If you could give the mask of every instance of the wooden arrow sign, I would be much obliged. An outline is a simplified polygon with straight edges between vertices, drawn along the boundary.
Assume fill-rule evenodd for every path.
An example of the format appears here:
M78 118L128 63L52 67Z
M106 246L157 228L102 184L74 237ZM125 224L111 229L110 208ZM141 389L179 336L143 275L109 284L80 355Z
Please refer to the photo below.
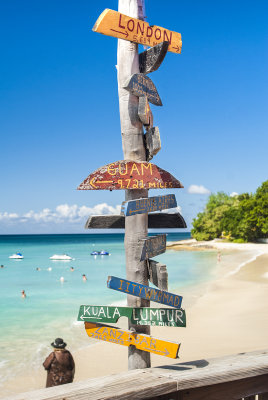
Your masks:
M181 228L187 228L186 224L182 216L178 213L173 213L175 214L160 212L162 213L156 213L148 214L148 228L154 229ZM100 215L98 216L90 216L87 221L85 225L85 229L125 229L125 217L121 215Z
M155 46L154 46L139 54L139 66L140 72L146 74L157 70L161 64L165 57L168 50L169 45L169 41L165 41L161 43L160 43Z
M154 338L148 335L141 334L131 331L125 330L110 326L106 325L85 322L85 330L89 337L126 346L134 345L137 349L168 357L173 358L178 358L178 353L180 346L180 344L165 341Z
M152 258L156 256L165 252L166 250L166 234L160 234L162 235L152 236L145 239L144 240L144 245L142 251L141 257L141 261L143 261L147 259Z
M166 265L165 265L154 260L148 260L148 273L150 282L151 282L157 287L162 290L168 290L168 274Z
M139 73L141 74L133 74L125 84L124 84L123 88L127 90L133 94L134 95L138 97L146 96L151 103L158 106L162 106L162 102L155 86L151 79L147 76L143 74Z
M139 308L124 307L92 305L81 305L79 310L78 321L98 323L116 323L120 317L127 317L133 325L139 325L163 326L178 327L186 327L186 318L185 311L181 309L167 308L149 308L145 307Z
M106 35L150 46L154 46L167 40L169 43L168 51L175 53L181 53L182 42L181 39L181 34L155 25L150 26L149 23L135 18L130 17L113 10L105 9L99 17L94 26L93 31Z
M158 127L154 127L146 131L145 138L146 156L146 160L149 161L161 150L161 142L159 129Z
M121 208L121 215L130 216L138 214L148 213L177 207L176 199L174 194L170 194L168 195L151 197L128 201L123 202Z
M141 96L143 97L139 97L138 114L139 118L147 130L148 129L153 127L153 117L149 104L148 100L146 96Z
M174 294L161 290L155 289L145 285L112 276L109 276L107 282L107 287L111 289L126 293L127 294L149 300L169 306L180 309L181 308L182 296Z
M91 174L78 186L77 190L109 190L132 189L148 189L181 188L184 186L179 181L168 172L151 163L145 162L137 162L122 160L103 166Z

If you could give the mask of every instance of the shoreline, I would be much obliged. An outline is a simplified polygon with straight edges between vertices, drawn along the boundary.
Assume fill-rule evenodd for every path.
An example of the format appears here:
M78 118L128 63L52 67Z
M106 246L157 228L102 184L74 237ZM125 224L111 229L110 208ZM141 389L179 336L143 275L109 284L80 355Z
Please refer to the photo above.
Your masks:
M260 251L268 254L268 243L250 243L252 242L244 243L237 243L224 241L220 239L215 239L208 241L198 241L195 239L188 239L175 242L167 242L167 248L171 249L180 250L185 250L185 249L194 251L198 249L199 250L224 250L245 251Z
M207 282L198 285L190 289L173 291L183 296L183 307L186 311L187 324L186 328L162 327L151 327L151 336L161 339L181 343L181 348L179 354L180 362L185 362L202 358L216 357L241 352L259 350L267 348L268 322L268 306L267 302L268 278L268 244L244 244L224 243L216 241L195 243L191 240L166 245L170 249L185 251L193 250L210 251L221 250L221 261L217 263L214 276ZM76 363L75 382L91 378L127 371L127 347L101 341L95 343L72 352ZM23 376L19 376L3 385L2 392L4 396L45 387L46 373L41 366L35 371L31 371ZM178 360L151 354L152 367L170 364L176 364ZM118 325L122 328L127 328L127 318L121 318ZM159 303L151 305L159 308Z

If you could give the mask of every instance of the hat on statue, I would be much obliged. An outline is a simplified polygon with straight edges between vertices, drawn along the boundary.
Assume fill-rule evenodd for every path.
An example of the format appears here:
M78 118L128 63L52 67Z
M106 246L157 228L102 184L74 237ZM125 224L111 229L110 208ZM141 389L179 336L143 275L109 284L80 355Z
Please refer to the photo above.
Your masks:
M58 349L62 349L65 348L67 344L64 342L62 338L56 338L54 342L51 343L51 346Z

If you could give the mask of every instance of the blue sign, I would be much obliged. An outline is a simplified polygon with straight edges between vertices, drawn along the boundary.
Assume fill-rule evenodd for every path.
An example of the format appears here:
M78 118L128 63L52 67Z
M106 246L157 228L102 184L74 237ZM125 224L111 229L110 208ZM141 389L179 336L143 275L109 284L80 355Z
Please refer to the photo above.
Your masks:
M181 308L182 296L181 296L161 290L155 289L145 285L112 276L109 276L107 282L107 287L111 289L115 290L138 297L155 302L167 305L176 308Z
M128 201L122 203L121 210L121 215L130 216L138 214L143 214L177 207L176 199L174 194L170 194L168 195L151 197Z

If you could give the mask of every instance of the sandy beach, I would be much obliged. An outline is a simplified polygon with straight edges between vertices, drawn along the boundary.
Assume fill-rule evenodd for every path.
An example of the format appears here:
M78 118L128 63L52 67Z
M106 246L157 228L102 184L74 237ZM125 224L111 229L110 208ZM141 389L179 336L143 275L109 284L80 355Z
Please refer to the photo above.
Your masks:
M214 279L206 284L201 285L195 288L190 292L187 290L177 293L183 296L183 307L186 311L187 321L187 328L157 327L151 327L151 335L157 338L181 343L179 355L181 362L263 349L268 348L268 304L267 300L268 288L268 244L235 244L216 241L206 242L185 241L168 246L175 250L181 251L201 249L205 251L220 251L221 257L217 264ZM96 341L96 344L81 349L73 353L76 364L75 381L127 371L127 347ZM46 372L41 368L36 371L30 371L13 381L7 382L5 389L15 393L45 387ZM178 360L152 355L152 366L164 365L177 363ZM118 326L127 327L127 320L120 319ZM160 306L152 303L152 306Z

